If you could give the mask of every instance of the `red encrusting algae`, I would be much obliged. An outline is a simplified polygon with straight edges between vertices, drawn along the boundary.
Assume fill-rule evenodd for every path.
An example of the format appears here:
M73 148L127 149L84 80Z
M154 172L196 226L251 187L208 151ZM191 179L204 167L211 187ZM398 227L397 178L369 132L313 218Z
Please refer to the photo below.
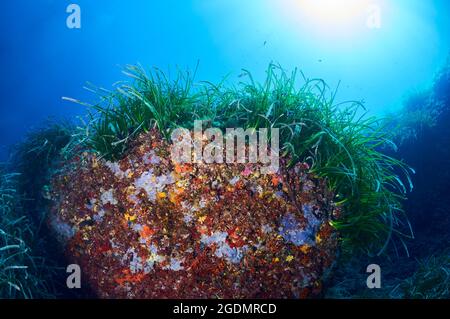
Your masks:
M260 174L260 164L174 164L170 159L171 146L155 130L137 137L126 157L118 162L109 162L86 152L79 160L68 163L67 168L53 177L52 192L53 205L48 221L63 246L70 261L79 264L89 285L101 298L309 298L321 293L321 277L334 261L337 248L337 234L328 222L340 212L332 201L333 195L327 189L325 181L309 174L307 164L300 163L288 170L283 159L280 164L282 168L279 174Z

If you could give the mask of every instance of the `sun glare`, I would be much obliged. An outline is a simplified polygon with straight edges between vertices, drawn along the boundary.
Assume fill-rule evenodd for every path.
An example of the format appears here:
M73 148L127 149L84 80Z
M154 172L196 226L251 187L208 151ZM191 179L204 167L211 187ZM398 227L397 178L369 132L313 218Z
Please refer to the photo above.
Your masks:
M285 0L279 2L286 16L296 21L303 26L311 29L318 33L334 37L341 35L346 37L350 36L354 36L364 30L371 8L377 1L373 0Z
M319 20L326 23L346 23L359 17L364 13L368 5L368 1L362 0L298 0L298 5L300 9L304 11L304 13L315 19Z

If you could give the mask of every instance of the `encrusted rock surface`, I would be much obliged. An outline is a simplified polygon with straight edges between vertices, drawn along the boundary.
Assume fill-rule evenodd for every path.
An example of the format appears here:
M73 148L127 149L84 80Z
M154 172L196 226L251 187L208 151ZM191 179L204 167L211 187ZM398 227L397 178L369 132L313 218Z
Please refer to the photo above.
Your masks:
M174 165L170 158L170 145L154 131L139 136L134 142L127 156L119 162L109 162L87 153L73 159L53 178L52 191L53 204L48 219L69 260L81 266L83 278L100 298L303 298L316 296L321 290L321 277L334 261L337 247L337 234L329 224L331 217L339 214L323 181L308 173L308 165L300 163L287 172L283 160L278 174L260 174L259 164L192 164Z

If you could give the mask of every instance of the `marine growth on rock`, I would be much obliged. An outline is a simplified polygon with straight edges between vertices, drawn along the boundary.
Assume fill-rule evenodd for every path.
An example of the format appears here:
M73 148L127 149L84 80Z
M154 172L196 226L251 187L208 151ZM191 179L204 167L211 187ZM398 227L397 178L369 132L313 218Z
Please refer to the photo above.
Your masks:
M340 214L333 202L333 194L327 189L326 181L308 173L308 165L301 162L290 168L286 164L287 159L281 158L279 171L274 174L261 174L257 164L175 164L170 157L171 145L155 130L140 135L134 139L126 155L120 161L114 162L103 159L92 153L85 153L72 159L53 177L51 212L48 216L48 222L69 260L80 265L84 280L99 297L108 298L305 298L321 294L321 280L335 259L338 242L336 231L330 224L331 219Z

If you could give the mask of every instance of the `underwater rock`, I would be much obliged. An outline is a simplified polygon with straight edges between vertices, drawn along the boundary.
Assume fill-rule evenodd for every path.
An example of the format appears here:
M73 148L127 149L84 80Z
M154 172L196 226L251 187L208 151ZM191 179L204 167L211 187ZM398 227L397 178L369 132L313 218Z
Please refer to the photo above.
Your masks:
M170 159L171 146L155 131L142 134L133 141L126 156L118 162L109 162L92 154L85 153L65 163L65 168L53 177L51 194L52 205L48 218L48 223L62 246L69 261L80 265L84 280L100 298L306 298L321 294L321 277L334 262L338 245L337 233L330 225L330 219L339 215L339 210L332 202L333 194L327 190L326 182L308 173L308 166L302 162L286 170L286 161L281 159L279 174L260 174L260 164L174 164Z

